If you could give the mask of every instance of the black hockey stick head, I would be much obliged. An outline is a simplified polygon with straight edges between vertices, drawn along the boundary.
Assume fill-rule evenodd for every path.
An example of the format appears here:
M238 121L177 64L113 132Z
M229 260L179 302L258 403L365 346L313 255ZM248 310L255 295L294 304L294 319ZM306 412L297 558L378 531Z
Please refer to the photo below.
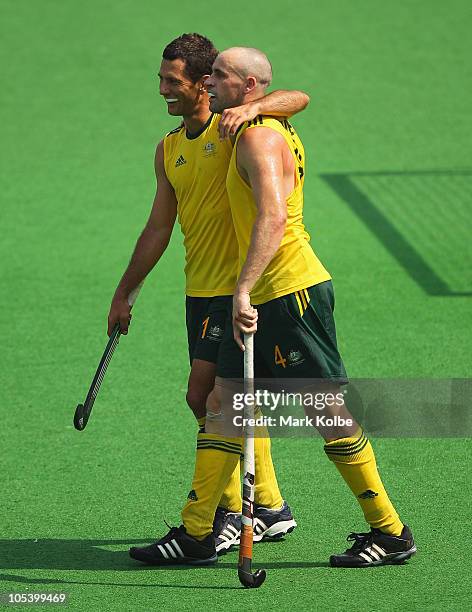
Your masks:
M104 377L108 366L119 341L120 335L120 325L118 323L113 330L94 376L93 380L83 405L78 403L74 416L73 423L75 428L79 431L84 430L91 414L92 408Z
M80 431L84 430L87 424L90 413L90 411L86 411L83 404L78 404L74 416L73 422L75 429Z
M238 567L238 576L241 583L245 588L257 588L261 586L265 580L266 576L266 572L264 569L260 569L253 573L244 570Z

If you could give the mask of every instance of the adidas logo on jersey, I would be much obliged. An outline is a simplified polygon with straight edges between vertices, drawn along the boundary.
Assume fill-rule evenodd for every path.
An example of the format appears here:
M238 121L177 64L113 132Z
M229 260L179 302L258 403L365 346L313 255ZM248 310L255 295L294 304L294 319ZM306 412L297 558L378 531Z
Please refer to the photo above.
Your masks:
M180 155L175 164L175 167L178 167L184 165L186 163L187 163L183 156L184 155Z

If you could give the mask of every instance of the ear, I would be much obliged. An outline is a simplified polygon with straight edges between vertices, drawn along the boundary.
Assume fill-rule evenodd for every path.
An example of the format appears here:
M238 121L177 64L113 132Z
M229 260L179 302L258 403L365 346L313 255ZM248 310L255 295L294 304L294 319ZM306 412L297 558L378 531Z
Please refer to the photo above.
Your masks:
M200 92L206 91L206 82L210 76L209 74L205 74L207 75L203 75L199 82L199 88Z
M245 89L245 93L249 93L255 89L257 85L257 81L255 77L249 76L246 80Z

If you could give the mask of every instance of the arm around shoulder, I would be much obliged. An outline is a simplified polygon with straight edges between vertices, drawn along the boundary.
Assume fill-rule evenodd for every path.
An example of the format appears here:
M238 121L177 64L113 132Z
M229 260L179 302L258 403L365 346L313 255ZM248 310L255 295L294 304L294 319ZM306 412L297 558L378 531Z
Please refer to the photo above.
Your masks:
M234 136L241 125L246 121L252 120L259 115L269 115L277 117L290 117L304 110L310 101L310 97L304 92L295 90L291 91L281 90L277 90L262 97L239 106L230 108L224 110L218 126L219 133L221 139Z
M257 114L288 117L292 116L304 110L308 105L310 101L310 97L304 92L296 90L276 90L263 97L258 99L253 102L258 111Z

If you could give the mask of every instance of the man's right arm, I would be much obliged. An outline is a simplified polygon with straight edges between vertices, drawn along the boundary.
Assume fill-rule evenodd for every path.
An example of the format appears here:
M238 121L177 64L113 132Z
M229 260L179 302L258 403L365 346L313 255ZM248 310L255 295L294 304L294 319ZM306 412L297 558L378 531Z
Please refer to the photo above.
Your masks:
M259 115L267 115L279 117L290 117L304 110L310 101L310 97L305 92L294 90L276 90L263 96L259 99L253 100L239 106L225 109L222 113L218 128L220 139L230 138L235 136L239 127L246 121L250 121L254 119Z
M150 215L145 227L137 242L129 264L116 289L110 308L108 319L108 335L110 335L116 323L119 322L123 334L127 333L131 316L131 309L128 303L128 297L132 290L138 286L157 263L168 246L177 214L177 202L174 190L165 173L164 163L163 140L157 146L155 158L155 169L157 181L157 189Z

